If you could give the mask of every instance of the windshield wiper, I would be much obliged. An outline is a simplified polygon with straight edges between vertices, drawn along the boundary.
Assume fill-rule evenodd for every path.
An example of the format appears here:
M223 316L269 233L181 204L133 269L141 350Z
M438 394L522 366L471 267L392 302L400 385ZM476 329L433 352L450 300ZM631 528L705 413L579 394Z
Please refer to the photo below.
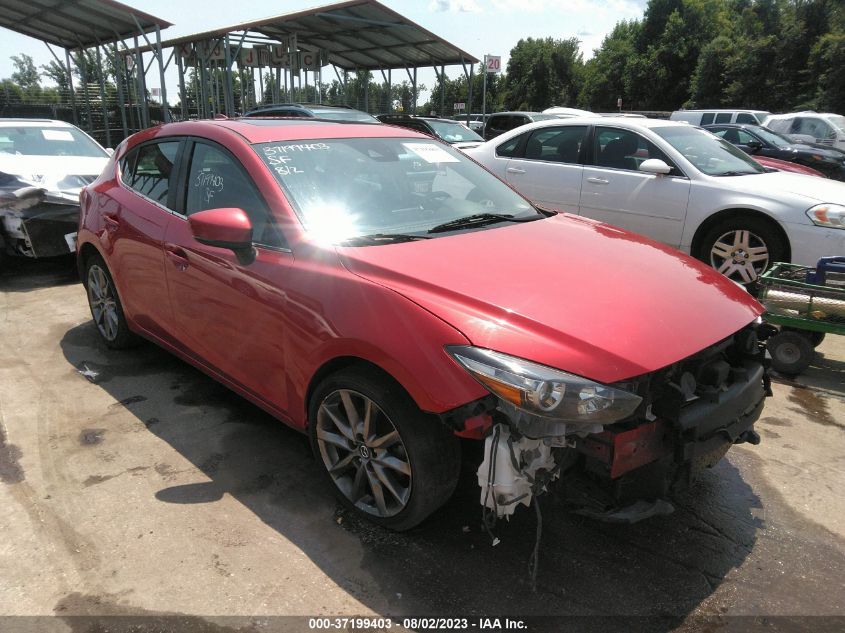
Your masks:
M432 239L426 235L395 233L377 233L373 234L352 237L342 241L340 244L352 246L366 244L372 245L377 244L397 243L428 239Z
M765 172L749 171L727 171L722 173L716 174L718 177L725 176L730 176L749 175L763 173Z
M538 214L538 215L525 218L517 218L509 214L485 213L480 213L456 219L436 226L430 229L428 233L437 233L501 222L528 222L540 219L547 216Z

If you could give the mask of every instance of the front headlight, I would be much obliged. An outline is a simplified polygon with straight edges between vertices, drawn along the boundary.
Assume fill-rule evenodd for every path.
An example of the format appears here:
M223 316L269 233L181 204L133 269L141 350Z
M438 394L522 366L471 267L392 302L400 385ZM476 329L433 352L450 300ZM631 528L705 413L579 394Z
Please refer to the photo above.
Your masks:
M519 358L486 349L469 346L448 346L447 350L476 380L501 399L528 413L541 417L564 421L573 424L610 424L631 415L641 402L641 398L635 394Z
M811 220L816 225L831 228L845 229L845 206L837 204L829 204L825 203L810 208L806 213Z

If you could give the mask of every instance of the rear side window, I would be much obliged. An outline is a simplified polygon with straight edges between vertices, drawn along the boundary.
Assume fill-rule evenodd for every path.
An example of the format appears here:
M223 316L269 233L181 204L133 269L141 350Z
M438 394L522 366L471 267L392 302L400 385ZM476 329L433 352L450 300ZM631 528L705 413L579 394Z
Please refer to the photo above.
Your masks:
M715 113L710 112L702 114L701 125L708 125L713 123L715 117Z
M496 155L502 157L515 157L518 155L517 151L522 141L526 138L527 134L521 134L496 147Z
M738 113L736 120L737 123L752 124L759 124L755 116L751 114L747 113Z
M197 142L194 146L188 177L185 209L188 216L201 211L218 208L239 208L244 210L250 219L253 229L253 241L257 244L272 246L284 246L280 234L271 219L266 205L256 186L237 159L220 149L204 143Z
M525 159L572 164L578 163L582 145L585 140L588 130L587 126L568 126L562 127L546 128L534 131L526 144Z
M715 119L715 123L730 123L731 121L732 113L725 112L723 113L717 113Z
M164 206L168 205L168 197L172 187L174 175L174 166L180 142L175 140L165 142L151 143L144 145L128 156L129 160L123 173L123 182L128 186L145 197Z

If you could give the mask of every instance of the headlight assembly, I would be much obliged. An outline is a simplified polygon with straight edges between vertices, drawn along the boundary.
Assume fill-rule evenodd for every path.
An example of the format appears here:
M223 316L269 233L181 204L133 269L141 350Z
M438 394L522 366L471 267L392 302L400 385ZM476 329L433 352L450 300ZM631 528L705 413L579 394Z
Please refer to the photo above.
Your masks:
M475 379L502 400L529 414L575 425L609 424L625 418L633 413L641 402L641 398L635 394L519 358L486 349L469 346L448 346L447 350Z
M831 228L845 229L845 205L833 204L824 203L810 208L806 213L807 215L815 225Z

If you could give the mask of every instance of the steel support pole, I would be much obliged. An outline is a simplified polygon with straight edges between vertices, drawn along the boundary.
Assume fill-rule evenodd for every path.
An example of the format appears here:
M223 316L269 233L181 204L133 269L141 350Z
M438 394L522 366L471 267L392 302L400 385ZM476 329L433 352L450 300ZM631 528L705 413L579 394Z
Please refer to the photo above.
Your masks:
M108 108L106 101L105 83L103 71L101 54L99 41L96 47L97 68L99 77L99 87L102 109L104 118L106 145L108 147L112 147Z
M123 135L125 139L129 134L127 126L123 88L123 65L121 64L116 42L113 46L112 53L114 58L115 70L115 76L118 100L118 106L120 113Z
M135 67L138 90L138 101L139 101L141 125L145 128L150 127L150 117L147 97L146 92L146 86L145 69L143 55L140 51L138 45L138 37L134 36L135 55L136 59Z
M229 36L227 33L224 38L224 46L225 76L225 105L226 115L230 117L234 115L234 97L233 84L231 74L231 66L232 62Z
M487 55L484 55L483 68L484 75L483 80L482 112L482 122L483 124L486 111L487 84L488 75L487 68Z
M161 41L160 28L157 24L155 27L155 54L158 60L160 81L161 100L164 122L168 124L171 120L167 95L165 77L165 69Z
M391 113L393 112L392 85L391 69L388 69L387 84L388 82L388 112Z
M416 115L417 111L417 101L418 97L417 92L417 67L414 67L413 72L413 110L412 114Z
M441 94L440 115L441 117L445 116L445 96L446 88L445 81L446 83L445 66L441 65L440 71L441 83Z
M180 95L180 111L182 120L188 120L187 99L187 95L185 87L184 74L184 69L181 54L176 54L177 67L178 71Z
M79 54L82 62L80 65L81 78L84 97L87 120L87 130L90 134L94 135L94 128L90 104L89 90L86 65L87 67L87 60L84 55L84 50L80 49Z
M369 113L369 71L365 70L364 73L364 111ZM358 74L360 80L361 75L360 70Z
M71 59L69 50L65 48L66 66L68 81L68 85L73 117L74 125L79 126L78 114L76 104L75 93L72 74Z

